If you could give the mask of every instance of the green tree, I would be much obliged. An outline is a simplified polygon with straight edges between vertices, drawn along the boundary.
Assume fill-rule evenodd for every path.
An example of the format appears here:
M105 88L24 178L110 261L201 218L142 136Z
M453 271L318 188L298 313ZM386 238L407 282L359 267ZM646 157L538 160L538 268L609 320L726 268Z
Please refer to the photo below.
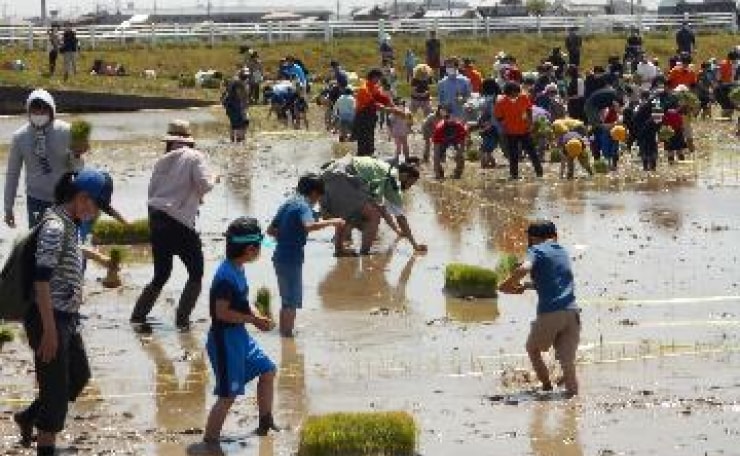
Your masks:
M546 12L548 4L546 0L526 0L526 7L527 11L530 15L541 16Z

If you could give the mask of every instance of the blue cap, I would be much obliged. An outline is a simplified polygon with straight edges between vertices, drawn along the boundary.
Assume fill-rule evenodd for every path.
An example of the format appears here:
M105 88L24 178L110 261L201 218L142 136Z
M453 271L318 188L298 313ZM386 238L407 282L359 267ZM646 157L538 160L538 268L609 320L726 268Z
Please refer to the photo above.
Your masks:
M111 176L106 172L91 168L83 168L77 175L74 180L73 184L78 190L86 193L95 201L98 208L105 212L110 210L113 188L113 184Z

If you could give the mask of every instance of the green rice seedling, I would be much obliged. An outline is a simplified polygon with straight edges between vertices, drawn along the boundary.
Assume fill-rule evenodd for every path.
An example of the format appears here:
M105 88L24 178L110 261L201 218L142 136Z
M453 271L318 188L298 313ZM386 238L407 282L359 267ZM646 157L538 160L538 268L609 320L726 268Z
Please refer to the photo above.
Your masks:
M550 149L550 152L549 159L551 163L560 163L562 159L561 152L559 148L552 148L554 149Z
M495 297L497 293L498 276L495 271L485 268L479 266L454 263L446 266L445 275L445 290L454 296L459 297L473 297L484 298Z
M71 122L70 127L70 149L76 152L84 152L88 150L90 145L90 138L92 130L92 126L88 121L78 119Z
M125 260L127 252L126 248L119 246L114 246L109 251L109 255L111 263L118 266Z
M113 220L106 219L104 220L98 220L93 227L93 243L97 245L125 245L144 244L149 242L150 236L148 220L144 219L137 220L125 225Z
M602 158L594 161L592 166L594 173L599 174L607 174L609 170L609 166L607 162Z
M678 100L679 105L688 113L693 116L699 112L701 108L701 103L699 99L695 93L690 91L679 91L674 93Z
M255 307L263 316L270 317L272 316L271 309L271 304L272 296L271 292L268 288L263 286L258 289L256 294L255 301Z
M728 95L729 98L731 102L732 102L736 109L740 106L740 87L736 87L730 91Z
M15 338L15 332L9 327L5 325L0 325L0 346L6 343L12 342Z
M126 252L125 248L118 246L110 248L109 253L109 257L110 261L107 270L106 276L102 281L102 285L107 288L117 288L121 286L122 282L119 275L120 270L120 266L124 259Z
M415 455L418 431L413 417L408 412L397 412L337 413L320 416L311 416L305 421L300 434L299 456L376 456L380 455L407 456Z
M503 279L511 275L514 270L518 267L520 263L519 259L516 255L512 254L506 254L501 258L499 260L495 271L498 279Z
M658 137L660 141L664 142L668 141L674 136L675 132L673 128L667 125L663 125L660 129L658 133Z
M466 150L465 154L467 162L468 161L476 161L480 160L480 152L478 148L476 147L468 147Z

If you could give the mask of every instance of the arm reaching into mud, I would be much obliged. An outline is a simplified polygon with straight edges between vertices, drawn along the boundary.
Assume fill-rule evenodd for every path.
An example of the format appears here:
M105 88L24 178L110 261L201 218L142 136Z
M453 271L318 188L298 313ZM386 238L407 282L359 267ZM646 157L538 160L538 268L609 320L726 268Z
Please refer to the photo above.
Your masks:
M399 215L395 218L402 233L402 237L407 238L414 248L415 252L420 253L426 253L428 249L427 245L423 244L419 244L416 240L412 232L409 224L407 219L405 215Z
M304 222L304 227L307 233L320 230L328 227L343 228L346 223L344 219L338 218L329 219L318 221ZM270 234L270 230L268 227L268 234ZM274 231L277 233L277 230Z
M531 284L528 283L522 284L522 280L531 272L531 264L528 262L524 262L523 264L513 271L510 277L509 277L499 285L499 291L506 294L523 294L528 289L532 288Z

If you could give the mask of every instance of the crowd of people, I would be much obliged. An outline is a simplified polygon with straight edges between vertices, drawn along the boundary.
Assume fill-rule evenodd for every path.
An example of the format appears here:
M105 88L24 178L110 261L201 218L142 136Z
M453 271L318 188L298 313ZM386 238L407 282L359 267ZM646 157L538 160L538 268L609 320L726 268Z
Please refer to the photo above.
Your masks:
M344 69L339 61L331 61L327 77L312 77L302 63L289 56L279 64L277 82L265 81L263 68L255 51L251 51L247 67L239 73L252 89L252 103L259 98L253 94L263 89L265 101L286 124L290 118L298 128L306 117L311 80L326 84L317 96L328 130L338 135L340 141L355 141L357 156L376 156L376 132L386 129L395 150L395 162L414 160L418 154L425 163L431 161L435 177L445 178L444 162L451 149L455 164L452 177L461 178L465 164L466 152L476 142L482 169L497 166L496 150L509 164L510 179L520 179L519 164L527 156L537 177L544 174L543 161L561 161L561 177L574 178L574 162L578 161L588 174L599 168L618 172L621 156L635 148L645 171L655 171L660 161L661 144L669 165L696 151L692 125L695 117L710 118L712 106L717 103L725 117L731 117L740 96L737 89L739 50L730 49L724 59L695 62L696 36L687 22L676 32L676 54L665 62L651 56L638 29L632 29L625 42L623 55L612 55L604 62L587 69L581 67L583 40L575 27L568 32L563 49L555 46L533 69L522 68L515 56L501 52L495 56L490 72L476 65L475 57L442 56L442 44L433 31L426 43L426 57L422 64L412 50L407 51L402 62L409 94L405 99L399 96L402 78L397 77L395 53L390 35L382 36L379 46L380 66L365 73L363 79ZM414 134L419 134L425 146L418 153L412 148ZM243 113L249 104L245 101L240 105ZM234 128L242 124L231 121Z
M514 55L498 54L489 75L477 67L473 58L443 57L441 42L433 33L427 41L425 63L417 63L414 53L407 53L404 63L411 91L408 101L398 97L391 37L380 40L381 68L369 70L359 82L335 60L330 63L326 89L320 93L327 128L357 145L356 153L334 160L299 178L293 195L282 204L264 231L256 219L242 216L226 226L224 258L216 270L208 296L211 321L206 348L214 372L217 399L206 421L204 443L216 446L230 408L252 380L257 379L258 435L280 430L273 417L273 384L277 367L246 330L246 324L268 332L276 326L270 315L263 315L249 304L249 286L243 266L258 259L269 235L277 242L272 258L282 304L277 325L282 337L293 337L297 312L303 305L304 247L310 232L333 227L335 256L372 254L382 221L421 254L428 248L416 238L403 207L403 194L420 180L422 163L431 161L436 179L444 179L446 152L454 152L453 178L463 177L465 154L474 133L480 136L480 158L483 169L497 166L496 150L502 149L512 179L520 179L520 158L526 153L537 176L543 176L546 152L554 147L561 160L561 176L573 178L577 160L589 174L593 172L588 153L617 171L623 151L637 146L645 171L655 171L661 141L671 163L694 151L691 118L705 114L715 100L730 115L740 53L732 49L722 62L693 63L696 40L687 24L677 34L677 54L664 66L650 58L636 29L630 34L623 54L585 72L580 68L582 40L572 29L564 42L567 54L555 47L532 72L521 69ZM27 99L28 121L12 138L5 191L5 222L16 227L15 204L21 169L25 166L28 219L35 241L32 269L33 300L24 322L34 357L39 390L37 400L15 416L24 446L30 446L37 429L37 455L54 455L57 435L64 427L69 404L79 396L91 373L79 327L86 258L105 263L110 260L85 246L86 232L101 210L127 223L111 205L114 180L105 171L83 166L85 150L71 150L69 125L57 118L54 100L45 90L36 90ZM153 278L141 291L129 320L136 329L146 329L150 313L170 276L175 256L183 262L189 274L176 310L175 325L182 331L190 330L190 317L201 295L205 259L195 221L206 196L219 181L197 146L189 123L173 120L163 138L164 152L153 165L147 204L153 260ZM566 394L578 394L574 360L580 333L580 318L568 254L558 242L557 229L550 221L535 221L526 230L529 247L526 259L501 286L502 293L520 293L533 288L539 296L537 316L527 343L527 352L545 391L554 388L541 354L554 346L563 369ZM286 56L271 83L257 52L247 48L245 63L225 89L221 100L231 124L231 141L242 142L249 124L248 105L265 102L277 118L297 128L308 127L306 114L312 81L317 81L298 58ZM395 155L377 158L375 135L386 128L395 146ZM412 153L411 137L420 111L424 117L419 124L424 146L421 159ZM361 231L360 251L352 250L352 230ZM521 282L529 274L532 283Z

